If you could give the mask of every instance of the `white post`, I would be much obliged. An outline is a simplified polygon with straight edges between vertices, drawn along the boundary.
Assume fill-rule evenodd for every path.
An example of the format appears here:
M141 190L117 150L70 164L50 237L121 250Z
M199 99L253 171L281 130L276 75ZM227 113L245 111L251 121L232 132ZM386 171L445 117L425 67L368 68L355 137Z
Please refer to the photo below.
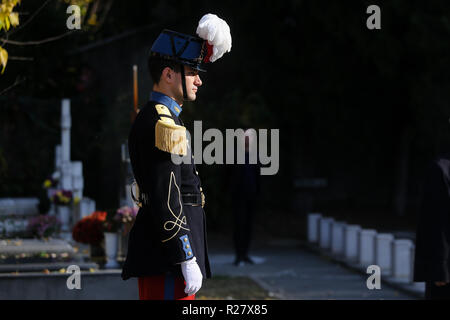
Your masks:
M332 224L331 231L331 251L334 255L338 256L343 254L344 252L344 229L346 224L342 222L335 222Z
M393 256L393 271L392 275L394 279L400 282L404 282L408 283L412 281L412 264L411 262L413 258L412 254L414 246L413 241L406 239L402 239L398 240L393 240L393 248L392 252Z
M83 175L83 166L81 161L73 161L75 162L71 162L72 168L72 187L74 195L74 197L79 197L77 198L81 199L83 195L84 182Z
M57 216L61 222L62 226L61 225L61 230L62 232L66 232L70 231L71 227L71 222L72 224L71 217L71 212L70 207L66 206L57 206Z
M70 105L70 99L62 99L61 116L61 177L61 189L68 190L72 191L72 166L70 162L70 130L71 126Z
M375 258L375 264L379 266L381 270L382 275L390 275L392 271L392 242L394 241L394 237L392 234L383 233L376 235Z
M70 161L70 132L71 126L70 103L69 99L62 99L61 120L61 126L62 130L61 141L62 152L61 154L62 162L66 162Z
M124 174L125 196L121 201L121 206L127 206L131 208L131 207L135 206L135 204L133 200L131 195L131 191L133 191L133 193L136 197L137 195L133 186L133 175L131 167L130 159L128 153L128 148L127 143L123 143L121 146L121 151L122 161L124 168Z
M333 218L321 218L319 224L319 244L322 249L329 249L331 244L331 225L334 220Z
M105 268L118 268L119 266L118 262L117 262L118 240L119 240L118 233L114 232L114 233L110 232L106 232L104 233L105 241L105 251L107 258L107 262L105 266Z
M92 213L96 211L96 204L95 200L91 199L90 198L89 205L90 210L89 208L90 213Z
M362 229L359 234L359 263L364 267L374 264L375 260L375 241L376 231L372 229Z
M72 167L70 162L63 162L61 166L61 178L60 185L62 189L72 191L73 184L72 179Z
M79 219L81 219L91 214L92 212L91 213L90 199L88 198L82 198L80 202L79 215Z
M319 239L318 235L319 231L319 222L322 216L320 213L309 213L307 219L307 223L308 231L307 229L308 242L313 243L317 243Z
M347 225L344 230L344 235L345 239L344 244L344 255L346 260L350 262L356 262L358 257L358 235L361 229L362 228L358 225Z
M59 171L61 167L62 159L62 149L61 145L56 145L55 148L55 167L56 171Z
M413 243L410 250L410 269L411 273L409 278L410 282L413 282L414 278L414 267L415 249L415 244Z

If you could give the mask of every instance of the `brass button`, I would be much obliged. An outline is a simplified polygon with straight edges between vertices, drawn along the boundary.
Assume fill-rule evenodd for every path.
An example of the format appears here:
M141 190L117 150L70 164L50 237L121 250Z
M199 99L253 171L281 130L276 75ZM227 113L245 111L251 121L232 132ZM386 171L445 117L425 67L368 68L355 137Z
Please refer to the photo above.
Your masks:
M193 254L189 251L188 254L189 256Z
M189 249L190 246L188 245L186 245L186 249Z
M189 240L186 238L184 238L184 241L187 242Z

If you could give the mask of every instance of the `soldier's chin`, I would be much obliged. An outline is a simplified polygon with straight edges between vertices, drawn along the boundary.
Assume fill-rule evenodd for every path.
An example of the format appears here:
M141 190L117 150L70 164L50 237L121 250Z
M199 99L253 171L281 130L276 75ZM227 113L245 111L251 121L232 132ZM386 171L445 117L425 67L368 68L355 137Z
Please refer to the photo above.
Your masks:
M187 97L187 99L185 100L190 101L195 101L196 99L196 93L190 93Z

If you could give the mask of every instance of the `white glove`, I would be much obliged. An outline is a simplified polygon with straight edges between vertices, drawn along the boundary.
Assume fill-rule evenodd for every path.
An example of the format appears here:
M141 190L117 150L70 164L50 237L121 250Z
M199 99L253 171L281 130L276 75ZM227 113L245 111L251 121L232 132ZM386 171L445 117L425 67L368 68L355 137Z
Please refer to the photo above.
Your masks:
M185 261L181 263L181 267L183 276L186 282L186 286L184 291L188 296L195 294L201 288L202 284L202 280L203 276L194 256L192 259Z

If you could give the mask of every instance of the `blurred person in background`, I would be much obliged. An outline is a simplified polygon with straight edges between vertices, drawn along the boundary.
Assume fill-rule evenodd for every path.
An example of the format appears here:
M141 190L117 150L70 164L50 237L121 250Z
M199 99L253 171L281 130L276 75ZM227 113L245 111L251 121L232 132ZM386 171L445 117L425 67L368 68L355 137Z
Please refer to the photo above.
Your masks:
M450 153L446 153L441 155L431 163L427 171L423 188L423 198L419 216L416 237L414 267L414 281L419 282L426 282L425 299L450 299L450 263L449 259L450 231Z
M245 131L245 164L235 164L231 179L233 183L232 193L233 205L234 208L233 215L234 226L233 231L233 239L235 255L234 265L239 266L246 264L255 264L249 255L249 251L253 232L254 216L257 209L258 197L260 190L260 167L258 163L254 164L250 162L250 149L253 152L257 151L256 144L256 136L251 134L251 129Z

